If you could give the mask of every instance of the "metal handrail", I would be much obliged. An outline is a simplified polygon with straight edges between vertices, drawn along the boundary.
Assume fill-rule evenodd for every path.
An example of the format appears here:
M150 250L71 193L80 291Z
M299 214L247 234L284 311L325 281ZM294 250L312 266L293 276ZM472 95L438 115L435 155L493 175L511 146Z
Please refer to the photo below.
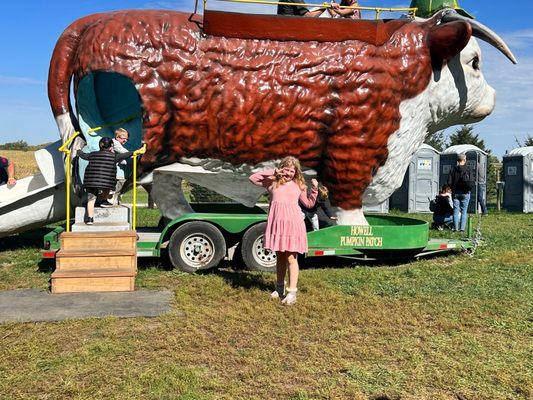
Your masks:
M332 8L331 3L307 3L303 2L299 3L286 2L282 1L260 0L212 0L215 1L237 3L257 4L276 5L305 6L325 8ZM340 9L351 9L363 11L374 11L376 14L376 19L379 19L380 14L383 12L408 12L410 15L415 16L418 8L414 7L372 7L350 6L339 6ZM207 0L203 0L203 8L205 11L207 4ZM197 9L198 0L195 1L195 14Z
M133 153L133 211L132 226L132 230L136 230L137 222L137 156L144 154L146 151L146 144L142 144L144 145Z
M79 131L75 131L67 140L58 150L64 153L65 155L66 170L65 173L66 195L66 232L70 232L70 197L71 165L71 151L68 147L72 142L80 133Z

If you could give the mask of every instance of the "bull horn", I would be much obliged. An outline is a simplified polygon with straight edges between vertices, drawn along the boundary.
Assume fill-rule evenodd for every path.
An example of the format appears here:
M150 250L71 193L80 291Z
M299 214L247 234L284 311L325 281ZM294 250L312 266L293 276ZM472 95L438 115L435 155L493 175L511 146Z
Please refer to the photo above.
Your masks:
M448 9L443 12L441 19L441 22L463 21L469 23L472 28L472 34L476 37L492 45L505 55L513 64L517 64L517 60L509 48L500 36L484 25L474 20L461 15L452 9Z

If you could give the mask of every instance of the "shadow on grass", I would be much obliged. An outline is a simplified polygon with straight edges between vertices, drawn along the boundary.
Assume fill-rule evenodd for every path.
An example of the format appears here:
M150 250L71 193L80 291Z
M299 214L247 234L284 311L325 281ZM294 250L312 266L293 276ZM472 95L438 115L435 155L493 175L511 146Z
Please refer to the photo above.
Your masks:
M39 249L43 247L43 238L45 234L49 233L52 229L45 227L5 237L0 240L0 251L13 251L25 248L35 248Z
M54 271L55 269L55 259L45 259L43 258L38 262L37 267L38 267L37 271L43 273L49 273Z
M342 269L362 267L383 268L394 268L408 265L418 260L430 260L440 258L444 258L448 256L457 255L462 253L456 251L430 254L422 257L417 257L408 254L404 255L396 255L388 257L381 256L376 260L367 260L353 259L335 256L319 257L315 257L299 260L301 269L327 268Z
M144 270L155 269L163 271L169 271L173 269L172 263L170 261L166 252L162 252L161 257L139 257L137 260L137 268L140 270Z
M267 278L263 275L248 273L248 271L240 271L224 270L218 269L211 272L217 275L224 279L231 287L236 288L251 289L256 288L262 291L270 290L272 288L272 284L271 280Z

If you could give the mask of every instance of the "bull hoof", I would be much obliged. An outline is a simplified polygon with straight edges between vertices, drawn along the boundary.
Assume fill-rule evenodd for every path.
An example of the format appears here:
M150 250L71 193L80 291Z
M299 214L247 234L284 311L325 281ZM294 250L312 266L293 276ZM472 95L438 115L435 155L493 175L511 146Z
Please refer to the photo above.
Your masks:
M369 225L363 213L363 209L347 210L342 210L342 209L337 212L338 225Z

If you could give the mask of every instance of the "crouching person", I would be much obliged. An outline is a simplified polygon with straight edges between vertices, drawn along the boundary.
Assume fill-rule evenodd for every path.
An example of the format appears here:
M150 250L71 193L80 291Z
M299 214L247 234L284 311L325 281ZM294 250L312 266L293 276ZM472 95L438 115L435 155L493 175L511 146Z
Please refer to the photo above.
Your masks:
M113 142L111 138L103 137L99 142L100 151L85 153L78 149L77 155L82 159L90 161L85 171L83 185L88 194L86 224L91 225L94 223L94 210L96 199L106 200L109 196L110 191L115 189L116 185L117 163L132 156L134 152L129 152L117 154L113 152Z
M434 212L433 217L433 229L443 230L444 227L451 228L451 224L453 223L453 209L452 192L451 187L447 185L443 185L438 195L436 196L432 206Z
M334 225L334 221L338 219L334 214L331 208L331 204L329 200L329 192L326 186L320 186L318 189L318 196L314 206L310 208L306 207L301 203L300 206L304 212L305 216L311 223L313 231L316 231L320 229L319 224L319 219L318 210L322 209L324 213L328 218L326 225L329 226Z

